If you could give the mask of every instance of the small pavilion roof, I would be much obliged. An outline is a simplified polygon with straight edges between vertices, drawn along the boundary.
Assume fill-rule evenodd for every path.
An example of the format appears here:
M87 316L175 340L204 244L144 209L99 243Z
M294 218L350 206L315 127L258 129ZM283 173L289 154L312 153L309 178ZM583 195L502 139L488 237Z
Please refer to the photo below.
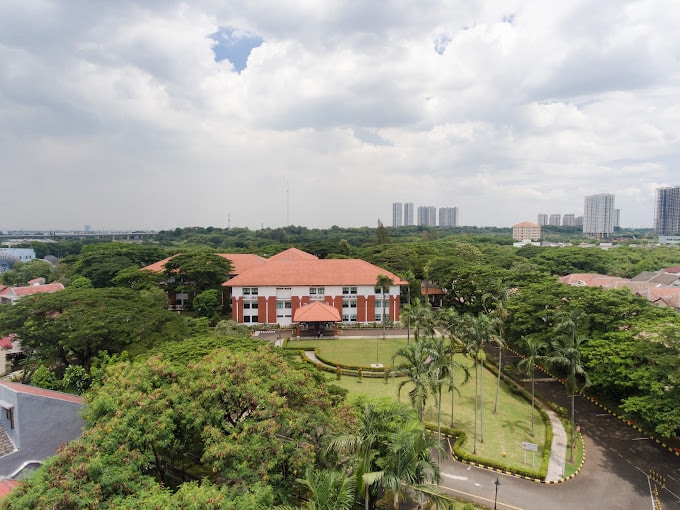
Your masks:
M340 322L341 320L340 312L336 308L321 301L316 301L301 307L296 310L292 321L298 323L303 322Z

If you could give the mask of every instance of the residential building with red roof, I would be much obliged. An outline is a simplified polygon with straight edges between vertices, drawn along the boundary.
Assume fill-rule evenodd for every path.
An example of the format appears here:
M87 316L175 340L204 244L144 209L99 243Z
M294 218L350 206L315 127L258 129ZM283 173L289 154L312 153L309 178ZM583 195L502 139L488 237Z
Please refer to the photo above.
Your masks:
M512 233L513 239L520 241L527 240L540 240L541 236L541 228L538 224L531 222L522 222L517 224L513 225L512 229L513 235Z
M64 289L63 284L57 282L46 284L42 283L38 280L28 286L20 287L5 287L0 290L0 304L13 304L18 300L26 296L42 293L53 293Z
M396 275L379 267L359 259L322 259L293 247L268 259L262 264L237 275L222 285L230 290L233 319L241 324L277 324L284 326L304 321L305 314L315 309L302 308L314 302L321 302L336 310L338 315L328 314L328 308L313 307L330 321L331 315L346 323L370 323L382 321L384 305L386 320L399 321L400 311L400 286L408 284ZM384 303L381 289L376 288L377 278L383 274L392 280L393 284L385 294Z

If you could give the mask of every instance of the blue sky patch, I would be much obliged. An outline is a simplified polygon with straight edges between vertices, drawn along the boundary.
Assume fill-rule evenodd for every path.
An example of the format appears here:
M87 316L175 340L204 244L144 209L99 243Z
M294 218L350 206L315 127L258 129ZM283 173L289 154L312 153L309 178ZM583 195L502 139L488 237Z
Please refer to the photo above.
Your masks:
M252 50L262 45L263 40L260 36L231 27L220 27L218 31L208 36L216 42L212 48L214 53L216 62L227 60L231 63L239 74L247 67L247 60Z

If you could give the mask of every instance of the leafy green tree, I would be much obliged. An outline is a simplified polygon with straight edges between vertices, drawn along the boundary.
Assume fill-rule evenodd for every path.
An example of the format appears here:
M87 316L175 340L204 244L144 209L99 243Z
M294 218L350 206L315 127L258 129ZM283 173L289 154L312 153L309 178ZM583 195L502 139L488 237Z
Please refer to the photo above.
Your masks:
M225 258L214 253L203 251L196 251L175 255L164 265L164 274L168 282L167 287L169 291L174 292L185 289L189 294L191 304L196 295L206 290L213 289L221 290L221 284L227 280L232 267L231 262Z
M68 366L77 365L89 370L93 359L103 350L112 354L126 350L144 350L160 340L178 339L183 337L185 330L183 319L136 292L125 289L67 289L49 294L39 294L24 298L0 315L0 330L3 334L18 333L24 351L30 354L30 362L49 365L59 380Z
M48 282L53 281L56 274L54 267L49 262L39 259L34 259L27 262L19 262L15 263L10 271L5 272L0 275L0 279L3 284L13 286L23 286L27 285L29 281L40 278L44 278Z
M82 276L76 276L70 281L69 287L75 289L92 288L94 287L90 279L86 277Z
M164 275L147 270L142 269L137 266L130 266L119 270L111 280L112 286L129 288L135 290L148 290L158 288Z
M205 317L214 321L219 318L221 309L221 301L219 292L215 289L208 289L197 295L194 300L194 309L199 317Z
M388 244L390 242L389 235L387 232L387 230L379 219L378 224L376 231L376 243L380 245L384 244Z
M122 243L115 242L90 245L84 247L79 255L75 256L73 261L68 265L67 277L83 276L88 278L96 288L100 288L113 286L113 278L122 270L131 266L142 267L153 263L166 257L165 251L157 245Z

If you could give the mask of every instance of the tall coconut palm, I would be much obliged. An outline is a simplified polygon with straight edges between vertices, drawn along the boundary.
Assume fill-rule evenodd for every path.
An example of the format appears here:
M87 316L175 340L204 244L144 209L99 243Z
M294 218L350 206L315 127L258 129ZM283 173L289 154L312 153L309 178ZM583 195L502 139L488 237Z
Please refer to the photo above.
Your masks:
M443 389L446 385L451 392L458 391L454 377L456 369L463 369L466 375L466 381L469 376L469 372L466 366L454 359L455 350L452 348L452 344L445 337L437 335L428 339L426 343L426 347L429 375L429 382L432 393L434 394L437 402L437 418L438 440L441 445L441 425L442 397ZM453 402L452 404L452 416L453 414Z
M505 347L504 334L504 325L507 318L508 314L505 304L510 295L510 289L499 280L491 292L484 294L483 301L491 305L487 312L494 315L498 322L498 334L495 340L498 346L498 367L496 393L493 413L497 415L498 411L499 394L502 369L502 354Z
M382 311L382 337L384 342L386 334L386 316L385 307L386 309L385 296L386 292L389 292L390 288L394 285L394 280L387 276L383 274L379 274L376 281L376 289L380 290L382 295L381 309ZM378 364L378 347L376 344L376 364Z
M358 426L355 432L336 436L330 440L327 450L353 456L354 462L353 471L355 475L356 486L364 495L365 509L368 510L370 502L370 485L363 483L363 474L377 470L376 460L383 452L388 437L400 423L407 421L411 412L403 405L374 401L369 401L362 406L358 418Z
M420 421L423 422L423 415L424 409L429 393L430 384L429 375L429 364L427 346L422 338L408 345L403 346L396 351L393 356L393 362L399 359L399 363L394 367L395 372L404 377L398 385L398 396L400 396L401 390L408 385L413 385L412 389L408 392L410 402L417 413Z
M579 389L579 377L583 382L581 389L591 383L581 359L581 346L588 340L585 336L578 334L579 329L586 323L586 317L578 309L558 314L555 331L559 336L551 343L550 351L544 358L547 364L552 367L558 367L566 373L565 388L571 400L571 436L572 446L570 450L570 462L573 462L573 445L575 441L575 394Z
M483 370L484 352L483 348L484 344L490 341L495 337L496 327L496 319L488 315L482 314L475 316L467 314L464 319L462 325L463 329L462 333L466 346L467 353L472 357L475 368L475 410L474 429L473 452L476 455L477 433L477 417L479 409L480 425L480 442L484 442L483 429Z
M460 315L454 307L449 308L440 308L437 313L436 318L436 322L438 326L449 338L449 348L452 360L455 355L460 349L465 347L465 343L462 336L464 331L463 324L463 316ZM455 384L455 373L457 368L464 369L464 379L463 384L467 383L470 377L470 373L467 367L460 362L456 365L451 365L449 391L451 391L451 411L449 427L454 428L454 397L458 390Z
M378 485L393 494L393 509L398 510L400 501L404 499L407 490L439 482L441 478L438 466L431 460L431 453L433 449L441 448L427 432L420 422L411 421L390 435L386 455L378 461L380 470L363 475L364 483L371 485Z
M433 312L430 304L419 301L413 301L411 304L404 307L404 313L409 323L414 329L414 341L418 343L421 333L425 336L432 336L434 333L434 329Z
M522 337L522 342L524 357L519 363L519 366L525 368L526 372L530 377L531 383L532 409L531 431L531 435L535 436L535 420L534 416L535 412L535 396L534 371L537 364L539 362L543 359L542 352L547 345L539 339L534 337Z

